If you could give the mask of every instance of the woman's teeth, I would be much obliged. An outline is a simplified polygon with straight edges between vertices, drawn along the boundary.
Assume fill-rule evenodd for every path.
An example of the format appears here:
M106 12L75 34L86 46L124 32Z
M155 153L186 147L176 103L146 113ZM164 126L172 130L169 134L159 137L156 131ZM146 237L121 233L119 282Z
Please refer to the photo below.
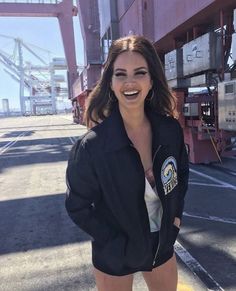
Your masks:
M125 91L124 94L126 96L130 96L138 94L138 91Z
M126 91L122 93L126 96L125 97L129 98L132 97L136 97L139 92L140 91L135 90L131 91Z

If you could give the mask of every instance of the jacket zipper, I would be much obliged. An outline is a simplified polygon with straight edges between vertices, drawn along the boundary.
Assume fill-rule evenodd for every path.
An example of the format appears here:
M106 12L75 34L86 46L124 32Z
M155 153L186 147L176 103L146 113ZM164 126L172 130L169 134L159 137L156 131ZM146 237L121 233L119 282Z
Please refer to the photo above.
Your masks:
M155 265L157 256L159 251L160 243L160 230L158 233L158 246L156 251L155 254L153 261L153 266ZM154 154L153 158L152 165L154 165L154 161L159 150L160 150L161 146L160 144ZM163 216L163 205L162 207L162 214ZM160 201L162 204L161 200ZM161 218L162 221L162 216Z

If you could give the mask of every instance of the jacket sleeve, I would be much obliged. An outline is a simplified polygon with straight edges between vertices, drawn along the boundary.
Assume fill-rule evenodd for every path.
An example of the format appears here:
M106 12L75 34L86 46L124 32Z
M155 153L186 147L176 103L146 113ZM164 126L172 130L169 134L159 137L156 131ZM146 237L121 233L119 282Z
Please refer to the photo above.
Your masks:
M180 141L179 150L179 157L178 174L179 192L178 207L176 216L182 220L182 216L184 207L184 199L188 188L189 168L188 153L187 155L186 147L184 141L183 131L182 128L178 122L179 132L179 137Z
M107 241L114 231L101 217L97 215L95 206L97 201L101 198L101 192L95 171L92 166L90 155L86 148L86 144L79 140L73 147L71 151L66 172L66 176L67 190L65 204L66 209L72 221L95 240L101 243L103 243Z

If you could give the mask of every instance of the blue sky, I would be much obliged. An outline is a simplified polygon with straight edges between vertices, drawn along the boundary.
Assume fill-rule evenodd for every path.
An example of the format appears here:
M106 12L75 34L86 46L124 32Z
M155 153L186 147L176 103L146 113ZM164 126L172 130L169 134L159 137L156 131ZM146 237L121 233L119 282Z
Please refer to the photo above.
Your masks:
M0 17L0 34L16 38L21 38L25 43L29 43L41 48L51 51L52 53L51 57L64 57L64 52L59 25L57 18L42 18L34 17L36 18L26 17ZM2 106L1 98L8 98L9 102L10 108L19 108L19 84L15 81L3 71L3 64L0 63L0 110ZM77 59L77 63L83 65L84 59L83 45L80 28L78 16L73 18L74 20L74 27ZM13 53L14 41L0 36L0 48L11 55ZM47 54L36 48L31 47L36 53L45 58L47 57ZM28 59L33 63L34 58ZM25 59L30 58L26 54Z

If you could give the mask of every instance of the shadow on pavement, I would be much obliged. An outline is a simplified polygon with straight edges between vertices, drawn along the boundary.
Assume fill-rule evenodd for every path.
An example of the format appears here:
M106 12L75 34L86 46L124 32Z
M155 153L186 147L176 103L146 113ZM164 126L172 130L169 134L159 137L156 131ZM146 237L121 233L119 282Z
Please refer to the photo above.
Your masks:
M30 136L34 134L34 131L25 131L27 132L23 131L12 131L7 133L6 133L1 136L1 138L8 138L17 137L22 134L24 134L24 136Z
M67 161L69 152L72 146L71 140L67 137L55 137L57 138L52 138L29 140L21 140L16 143L11 147L2 155L0 155L0 173L4 171L7 168L15 167L24 165L28 165L40 163L50 163L62 161ZM75 136L72 140L76 140L79 136Z
M0 201L0 254L3 254L19 252L26 252L30 250L45 248L62 245L87 241L91 238L82 231L69 218L64 206L65 194L57 194L55 195L49 195L4 201Z

